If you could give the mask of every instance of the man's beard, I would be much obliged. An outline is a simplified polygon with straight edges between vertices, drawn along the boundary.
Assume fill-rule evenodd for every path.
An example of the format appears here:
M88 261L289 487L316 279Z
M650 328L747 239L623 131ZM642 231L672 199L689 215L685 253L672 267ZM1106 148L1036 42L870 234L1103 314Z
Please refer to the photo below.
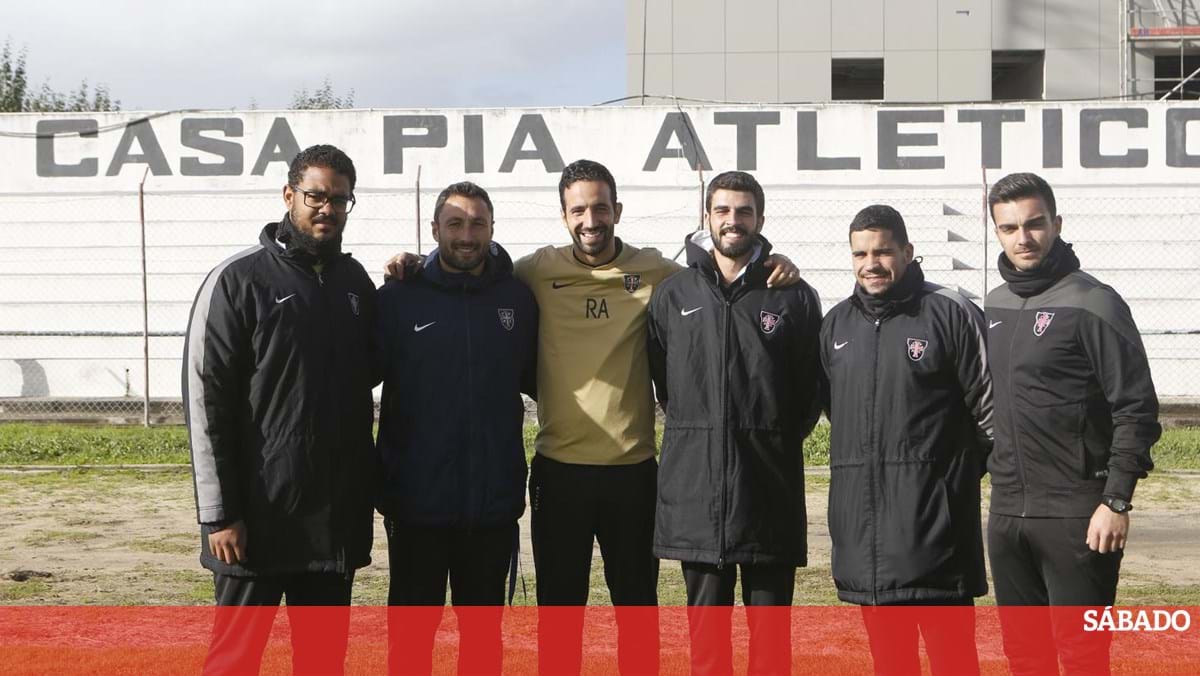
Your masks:
M735 259L744 256L752 250L756 242L756 238L752 236L746 231L739 228L736 230L742 233L742 237L739 243L728 245L723 244L720 231L712 239L713 244L717 251L727 258Z
M450 267L462 272L471 272L485 260L486 250L483 246L470 253L455 251L452 244L450 248L445 250L441 250L440 256Z
M328 260L341 254L342 238L342 231L338 231L336 235L332 237L320 239L313 237L311 233L303 231L295 224L294 215L290 220L288 231L290 238L287 242L287 247L301 250L321 260Z

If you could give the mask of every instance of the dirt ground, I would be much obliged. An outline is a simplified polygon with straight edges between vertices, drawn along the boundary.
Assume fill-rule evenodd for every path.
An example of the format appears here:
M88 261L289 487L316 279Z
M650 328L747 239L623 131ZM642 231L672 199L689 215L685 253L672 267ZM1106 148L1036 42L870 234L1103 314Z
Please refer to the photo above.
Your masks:
M198 564L198 529L195 523L192 483L186 468L165 471L71 470L40 472L2 470L0 479L0 604L128 605L211 604L213 579ZM1140 483L1117 602L1124 604L1200 605L1200 504L1200 473L1159 473ZM829 576L830 544L825 519L828 479L818 471L808 475L809 537L809 567L797 572L797 604L832 604L838 602ZM354 596L356 605L381 605L387 598L387 550L381 522L377 523L373 565L357 573ZM533 604L534 581L527 514L522 520L522 581L518 583L516 604ZM677 562L663 562L659 596L662 605L679 605L684 601L682 580ZM597 549L593 570L591 603L608 603Z

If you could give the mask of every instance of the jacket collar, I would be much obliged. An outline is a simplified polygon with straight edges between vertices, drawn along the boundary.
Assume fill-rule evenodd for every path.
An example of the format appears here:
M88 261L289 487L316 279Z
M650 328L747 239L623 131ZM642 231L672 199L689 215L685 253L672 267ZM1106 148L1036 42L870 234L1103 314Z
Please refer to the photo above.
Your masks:
M710 233L706 228L690 234L685 240L686 259L688 266L699 271L705 279L719 288L723 287L721 274L715 260L713 252L714 248ZM765 287L769 272L763 264L770 255L773 246L761 233L757 235L750 261L729 286L730 290L744 286L752 288Z
M323 261L303 250L293 247L289 247L278 238L285 231L290 223L290 217L286 214L279 222L269 223L260 231L259 242L268 253L290 263L298 265L308 270L312 270L314 265L322 262L327 270L343 258L351 255L345 251L327 260Z
M998 268L1002 278L1007 282L1011 291L1018 296L1025 298L1042 293L1068 274L1080 269L1080 263L1071 245L1058 237L1040 266L1033 270L1026 271L1018 270L1008 259L1004 251L999 254Z
M421 278L440 288L449 289L480 290L513 276L513 263L511 257L501 245L494 241L490 245L482 272L478 275L473 275L468 272L453 272L443 269L440 263L440 251L436 250L426 258L422 270Z
M918 257L908 265L901 280L881 296L871 296L856 282L851 302L870 319L883 319L906 312L917 300L924 285L925 277Z

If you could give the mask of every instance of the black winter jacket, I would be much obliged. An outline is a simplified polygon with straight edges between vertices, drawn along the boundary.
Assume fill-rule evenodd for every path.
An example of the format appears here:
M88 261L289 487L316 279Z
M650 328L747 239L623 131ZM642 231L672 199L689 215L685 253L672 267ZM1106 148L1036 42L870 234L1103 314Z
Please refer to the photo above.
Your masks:
M980 513L980 480L991 441L991 381L987 370L982 311L958 293L927 282L916 261L881 303L856 286L854 295L832 308L823 321L820 348L828 382L826 407L831 421L830 482L828 523L833 545L832 569L840 600L865 605L959 600L986 594Z
M821 319L819 298L804 281L784 289L766 289L767 270L759 263L769 255L770 245L763 239L761 253L728 288L723 287L712 256L696 242L711 243L705 231L687 242L689 268L668 278L655 289L649 305L649 356L658 398L665 405L666 419L658 478L654 554L661 558L720 565L738 563L806 566L806 529L802 445L819 416L819 364L816 344Z
M387 283L379 292L378 337L384 381L377 445L383 468L376 504L381 513L404 524L438 527L496 526L516 520L525 510L526 462L523 441L524 406L520 393L535 394L538 309L532 292L512 275L512 260L502 248L493 243L484 271L478 276L443 271L437 252L427 258L420 275L409 281Z
M208 569L233 576L288 572L346 572L369 564L373 525L369 486L373 474L371 341L376 289L363 268L346 253L327 263L320 274L275 242L278 223L265 226L258 245L221 262L205 279L192 308L185 343L183 385L202 544L201 563ZM246 563L229 567L209 552L207 536L213 527L244 519L247 530L248 550Z
M991 512L1011 516L1044 517L1090 517L1105 494L1131 501L1137 480L1153 468L1149 449L1159 439L1158 404L1144 347L1128 307L1116 291L1078 269L1078 261L1068 245L1057 239L1040 281L1015 271L1001 253L1000 271L1010 282L991 291L985 303L989 328L989 357L996 388L996 447L987 466L992 476Z

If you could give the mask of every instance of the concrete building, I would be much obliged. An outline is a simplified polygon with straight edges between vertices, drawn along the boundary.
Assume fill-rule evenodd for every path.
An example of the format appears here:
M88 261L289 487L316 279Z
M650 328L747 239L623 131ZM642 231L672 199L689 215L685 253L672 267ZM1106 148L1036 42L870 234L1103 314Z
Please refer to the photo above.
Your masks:
M735 0L627 0L627 94L676 96L690 99L771 103L876 100L892 102L938 102L1087 99L1127 97L1158 98L1200 67L1200 16L1191 0ZM1175 92L1172 98L1200 97L1199 77Z

